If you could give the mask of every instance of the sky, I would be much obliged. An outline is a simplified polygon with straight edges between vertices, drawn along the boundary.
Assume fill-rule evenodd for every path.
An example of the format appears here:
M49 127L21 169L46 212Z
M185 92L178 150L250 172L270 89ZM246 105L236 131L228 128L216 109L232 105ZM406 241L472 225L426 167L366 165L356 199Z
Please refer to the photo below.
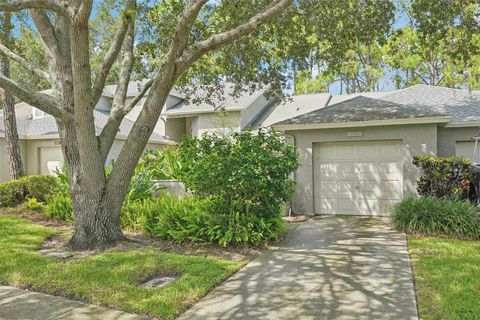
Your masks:
M380 80L380 91L390 91L395 90L393 79L393 71L387 69L384 76ZM393 27L393 30L397 30L404 27L408 25L408 18L404 11L400 10L397 10ZM340 94L340 83L336 82L330 86L330 93L335 94Z

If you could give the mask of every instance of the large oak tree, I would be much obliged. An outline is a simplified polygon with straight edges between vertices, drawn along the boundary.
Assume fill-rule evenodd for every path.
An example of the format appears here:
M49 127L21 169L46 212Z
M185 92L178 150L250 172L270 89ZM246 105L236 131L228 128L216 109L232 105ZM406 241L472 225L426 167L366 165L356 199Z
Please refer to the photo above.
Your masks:
M124 238L120 224L120 211L135 167L157 122L170 90L188 73L192 66L208 54L222 49L253 33L275 17L288 11L293 4L293 0L272 0L218 1L198 0L165 2L175 7L166 17L168 25L164 26L160 44L162 49L155 68L149 72L154 75L141 89L133 101L126 102L127 88L133 73L136 51L135 29L137 21L137 4L135 0L118 1L124 4L120 11L113 12L117 22L116 29L110 45L97 69L93 71L90 47L91 41L101 41L90 36L90 28L93 0L12 0L0 3L0 11L6 12L27 10L41 39L48 62L48 70L43 70L23 58L21 54L2 47L3 52L35 76L46 79L50 82L52 89L50 94L23 87L4 75L0 75L0 87L33 106L55 117L59 129L62 151L70 177L75 216L74 231L70 244L74 249L86 249L108 246ZM116 91L110 116L100 135L96 134L93 109L100 98L112 66L119 61L118 87ZM123 117L149 91L141 112L124 144L109 176L105 175L105 162ZM208 17L223 17L224 23L212 28ZM257 68L268 68L265 61L260 61ZM242 70L240 65L233 72Z

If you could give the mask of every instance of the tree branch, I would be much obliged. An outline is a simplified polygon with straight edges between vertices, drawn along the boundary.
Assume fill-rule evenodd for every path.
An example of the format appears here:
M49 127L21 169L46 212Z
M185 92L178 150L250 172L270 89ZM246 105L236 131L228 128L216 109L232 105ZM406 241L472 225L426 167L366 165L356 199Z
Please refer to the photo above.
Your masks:
M64 114L62 110L59 106L60 102L54 97L50 95L40 92L32 91L24 88L20 86L16 83L8 78L0 74L0 87L5 90L9 92L23 101L43 111L56 117L60 117Z
M188 34L191 29L193 24L201 9L209 0L192 0L188 2L188 3L183 12L179 22L177 25L170 47L172 51L174 59L176 59L182 55L185 48L187 44L188 38Z
M134 24L135 16L132 17L132 13L126 11L134 9L136 5L136 1L132 0L129 0L126 6L125 11L125 17L121 17L122 21L115 35L112 43L104 58L100 67L97 71L95 77L94 84L92 90L92 96L93 98L92 105L94 108L100 98L103 91L105 85L106 79L110 71L120 52L130 25Z
M44 10L32 9L30 13L40 36L47 48L49 52L52 57L58 57L60 54L59 45L55 31L50 19Z
M100 152L104 162L106 159L113 143L121 123L123 119L137 104L145 95L151 87L153 83L153 80L149 80L143 87L139 93L132 100L128 105L121 108L112 108L109 118L107 123L103 129L99 137L99 146Z
M104 162L107 157L121 123L126 113L124 109L126 97L129 85L134 62L134 40L135 32L134 23L131 23L128 28L128 33L127 31L124 47L124 57L119 77L119 82L116 89L115 95L113 100L111 112L107 122L99 137L99 147L101 156Z
M7 57L16 62L25 69L31 72L32 74L37 76L48 80L50 78L48 73L36 67L32 64L22 57L18 55L2 44L0 42L0 52L4 54Z
M214 35L209 38L194 45L179 59L177 61L178 73L182 73L187 68L205 54L211 51L216 50L232 42L257 30L259 26L271 19L292 4L292 0L275 0L270 6L263 11L252 17L245 23L235 28L225 32Z
M0 3L0 11L19 11L25 9L39 9L52 11L61 15L68 16L69 14L68 8L68 4L64 1L60 0L18 0L16 1L8 1Z
M152 79L148 81L144 84L144 85L140 92L135 96L129 104L125 106L124 110L125 114L128 114L137 104L146 94L151 87L153 83L153 79Z

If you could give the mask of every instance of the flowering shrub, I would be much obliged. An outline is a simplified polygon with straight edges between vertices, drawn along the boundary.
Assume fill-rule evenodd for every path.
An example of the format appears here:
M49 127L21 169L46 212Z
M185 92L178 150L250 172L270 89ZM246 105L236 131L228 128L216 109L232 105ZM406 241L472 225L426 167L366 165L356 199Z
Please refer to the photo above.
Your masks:
M462 158L452 157L418 156L413 159L413 164L421 169L421 175L417 183L417 191L420 196L431 196L439 198L449 198L468 199L470 184L470 170L471 162Z

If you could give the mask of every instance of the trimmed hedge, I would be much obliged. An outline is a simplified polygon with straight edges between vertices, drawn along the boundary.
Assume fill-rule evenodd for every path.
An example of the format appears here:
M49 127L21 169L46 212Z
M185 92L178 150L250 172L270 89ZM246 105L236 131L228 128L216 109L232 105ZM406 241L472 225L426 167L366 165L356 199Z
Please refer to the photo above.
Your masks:
M478 208L477 208L467 200L441 198L427 197L419 198L411 197L405 199L394 207L392 211L392 221L397 230L409 233L419 233L425 235L445 236L463 239L480 239L480 213Z
M12 207L22 203L29 198L35 198L39 201L43 202L48 196L57 192L60 186L59 181L56 177L48 176L27 176L17 180L13 180L0 184L0 207Z
M421 175L417 183L417 191L420 196L430 196L440 198L447 198L468 199L470 184L470 174L471 162L465 159L454 157L416 156L413 161L414 165L421 169Z

